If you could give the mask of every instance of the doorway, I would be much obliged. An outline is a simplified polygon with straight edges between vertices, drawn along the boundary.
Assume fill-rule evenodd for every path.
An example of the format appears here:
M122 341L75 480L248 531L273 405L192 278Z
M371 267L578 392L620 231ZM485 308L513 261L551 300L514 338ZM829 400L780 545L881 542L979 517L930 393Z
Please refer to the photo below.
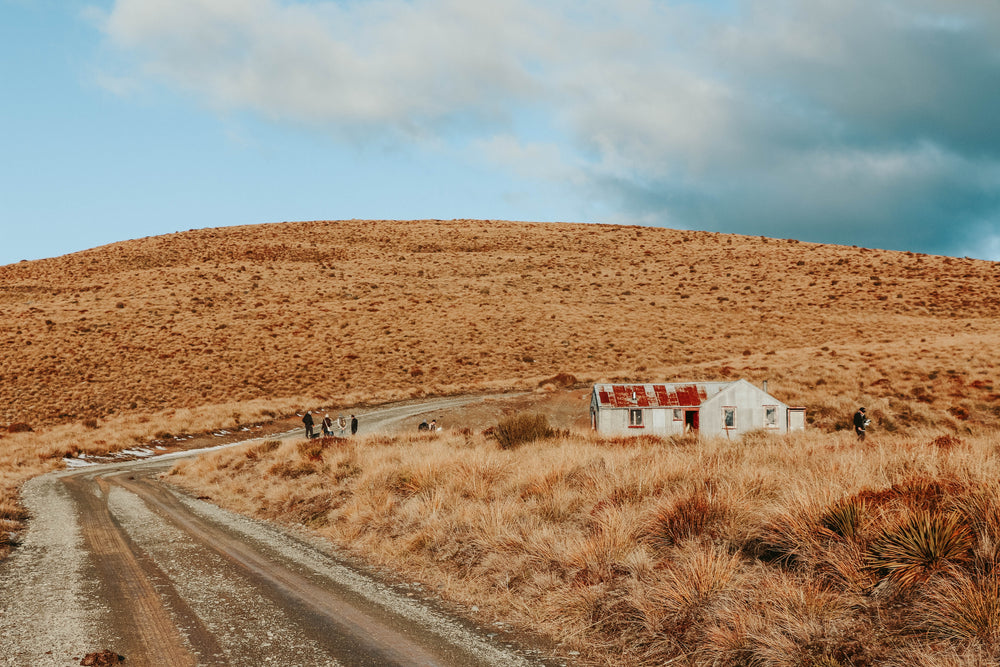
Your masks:
M691 432L699 430L699 412L696 410L686 410L684 414L685 421L684 432Z

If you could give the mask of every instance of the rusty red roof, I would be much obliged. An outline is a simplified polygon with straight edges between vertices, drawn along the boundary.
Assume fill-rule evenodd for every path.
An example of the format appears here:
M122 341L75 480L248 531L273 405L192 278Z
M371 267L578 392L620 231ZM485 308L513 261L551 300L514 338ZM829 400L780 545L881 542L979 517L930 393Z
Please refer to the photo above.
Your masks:
M596 384L594 390L602 407L622 408L633 407L696 407L732 383L728 382L705 382L699 383L620 384Z

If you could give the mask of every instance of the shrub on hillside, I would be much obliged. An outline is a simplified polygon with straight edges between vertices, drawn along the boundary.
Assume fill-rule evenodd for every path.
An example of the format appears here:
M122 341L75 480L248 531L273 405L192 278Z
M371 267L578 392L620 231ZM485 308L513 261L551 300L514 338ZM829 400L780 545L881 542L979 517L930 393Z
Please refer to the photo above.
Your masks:
M9 425L6 429L8 433L14 433L33 432L33 428L29 424L21 422L17 422Z
M524 414L509 417L492 428L490 434L499 444L502 449L511 449L522 444L555 436L556 431L550 426L546 417L540 414Z

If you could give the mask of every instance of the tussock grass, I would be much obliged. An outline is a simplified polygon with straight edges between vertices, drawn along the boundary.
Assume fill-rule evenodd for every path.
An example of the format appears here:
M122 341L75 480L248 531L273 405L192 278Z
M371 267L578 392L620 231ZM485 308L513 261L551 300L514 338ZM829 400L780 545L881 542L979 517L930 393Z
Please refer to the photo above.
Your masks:
M852 434L809 432L767 439L682 441L642 437L626 443L588 433L566 433L504 449L489 435L445 431L433 438L420 434L362 438L323 448L317 462L312 442L286 443L264 452L259 444L179 463L168 479L236 510L306 527L368 561L437 588L446 597L521 628L543 632L600 664L657 665L673 660L704 665L902 665L917 654L948 656L921 664L955 664L996 650L997 501L1000 497L1000 444L996 435L966 436L961 447L942 449L923 433L858 444Z
M547 417L541 414L518 414L504 419L492 429L491 433L502 449L512 449L524 443L552 437L556 432L549 424Z
M606 664L659 664L956 665L996 659L991 630L957 630L965 621L923 623L935 599L989 603L1000 535L997 457L1000 263L686 231L612 226L461 221L320 221L204 230L126 242L58 258L0 268L0 556L23 520L14 501L19 484L70 454L101 454L169 437L254 423L319 405L350 407L395 400L474 392L530 391L542 394L595 381L766 379L777 398L806 408L811 432L779 439L759 432L734 442L679 438L606 438L540 430L508 450L473 430L361 440L251 445L184 464L173 477L240 511L308 526L345 547L527 628L541 629ZM927 525L955 515L972 541L922 564L905 587L869 558L905 537L908 517L927 515ZM863 404L873 423L863 446L852 438L850 417Z

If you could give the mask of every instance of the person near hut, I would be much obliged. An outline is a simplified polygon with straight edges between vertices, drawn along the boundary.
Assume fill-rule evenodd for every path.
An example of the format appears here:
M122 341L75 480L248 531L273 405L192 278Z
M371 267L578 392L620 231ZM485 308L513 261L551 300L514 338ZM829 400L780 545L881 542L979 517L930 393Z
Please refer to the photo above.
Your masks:
M356 415L352 414L350 421L350 428L352 436L356 435L357 431L358 431L359 421Z
M866 416L866 410L864 407L860 407L854 415L853 422L858 441L864 441L866 436L866 430L870 421Z
M314 437L313 429L314 421L312 416L311 411L307 411L303 417L302 421L305 427L305 434L308 439Z

